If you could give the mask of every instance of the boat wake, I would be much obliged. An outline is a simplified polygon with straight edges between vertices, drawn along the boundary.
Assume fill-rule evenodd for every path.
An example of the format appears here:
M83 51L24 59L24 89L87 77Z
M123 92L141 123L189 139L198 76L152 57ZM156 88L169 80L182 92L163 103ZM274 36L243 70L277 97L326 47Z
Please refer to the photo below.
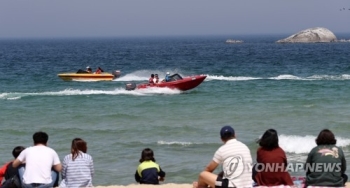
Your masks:
M307 77L302 77L291 75L281 75L274 77L254 77L234 76L225 76L219 75L221 76L213 75L207 75L207 77L205 81L211 81L215 80L224 81L239 81L258 80L299 80L304 81L323 80L350 80L350 75L348 74L344 74L342 75L314 75Z
M46 92L30 93L22 93L18 92L6 93L1 93L0 95L0 99L7 100L18 100L24 97L35 96L72 96L93 95L126 95L143 96L147 96L157 94L162 94L169 95L180 94L181 92L182 91L165 88L150 88L139 90L128 91L123 88L117 88L113 90L93 90L87 89L83 90L77 89L67 89L60 91L50 91Z

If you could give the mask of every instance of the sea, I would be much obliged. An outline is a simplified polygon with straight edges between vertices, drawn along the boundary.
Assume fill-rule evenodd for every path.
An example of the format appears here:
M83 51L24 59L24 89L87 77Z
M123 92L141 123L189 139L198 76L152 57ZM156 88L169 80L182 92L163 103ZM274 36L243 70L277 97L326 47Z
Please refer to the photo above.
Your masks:
M249 146L254 162L256 159L257 141L266 130L272 128L278 131L279 144L286 153L288 162L292 164L304 163L309 151L316 146L315 139L321 130L327 128L335 134L338 146L342 147L349 166L350 157L350 42L291 44L281 44L275 42L289 35L274 35L191 36L88 38L0 39L0 163L5 163L13 159L11 152L14 147L20 145L26 147L33 146L32 135L37 131L46 131L49 135L48 146L54 149L62 161L64 156L70 153L71 141L75 138L82 138L87 142L88 152L94 159L95 174L93 181L93 185L126 185L136 183L134 177L143 148L151 148L154 152L156 161L166 173L165 183L191 183L197 179L198 175L212 159L215 152L222 144L219 133L222 126L231 125L235 130L237 139ZM165 88L156 88L129 91L125 90L125 83L146 83L151 74L159 74L160 78L164 78L166 72L175 73L185 76L204 74L208 76L198 87L184 92ZM60 73L75 72L88 66L95 70L100 67L107 72L121 70L121 77L113 81L63 81L56 75ZM302 176L306 173L301 169L289 171L292 176ZM226 44L227 39L242 40L243 43ZM335 34L340 39L350 39L350 34ZM345 172L350 176L350 168Z

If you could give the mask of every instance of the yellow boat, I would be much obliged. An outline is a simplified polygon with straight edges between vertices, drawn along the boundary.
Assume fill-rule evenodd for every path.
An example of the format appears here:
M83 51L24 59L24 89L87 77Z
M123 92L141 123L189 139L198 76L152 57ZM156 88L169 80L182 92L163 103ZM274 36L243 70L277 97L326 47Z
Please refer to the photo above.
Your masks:
M92 73L88 73L82 72L84 73L78 73L79 71L76 73L64 73L58 74L58 77L65 81L111 81L119 77L120 76L120 72L121 71L117 70L111 73L107 73L103 72L99 74Z

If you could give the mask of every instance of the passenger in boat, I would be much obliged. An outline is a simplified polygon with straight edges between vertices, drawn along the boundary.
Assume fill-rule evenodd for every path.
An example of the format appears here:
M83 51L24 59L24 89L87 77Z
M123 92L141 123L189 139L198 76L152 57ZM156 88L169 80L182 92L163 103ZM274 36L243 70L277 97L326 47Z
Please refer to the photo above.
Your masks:
M154 74L151 74L151 77L149 79L149 84L154 84Z
M87 68L86 66L86 72L88 73L92 73L92 69L88 66Z
M258 186L268 186L289 185L293 185L292 179L290 175L286 169L287 167L287 158L285 153L283 149L279 147L278 140L278 135L276 130L272 129L268 129L257 142L260 146L257 151L257 164L254 165L252 170L253 172L253 179ZM271 169L267 166L277 167Z
M155 84L159 83L159 79L158 74L155 74L155 77L153 81L155 82L153 83L157 83Z
M346 168L347 164L342 148L335 145L337 141L334 135L329 129L323 129L319 134L315 141L316 141L317 146L312 149L308 155L304 168L306 172L306 186L322 186L339 187L343 187L347 181L348 177L345 173ZM333 167L335 168L328 168Z
M135 180L141 184L159 184L159 181L164 181L165 173L157 163L154 157L154 153L151 148L146 148L141 152L141 157L139 161L140 163L135 173Z
M167 72L165 77L165 81L168 82L171 80L170 75L170 74L171 73Z
M104 72L99 66L95 72L95 74L102 74L100 73Z
M216 187L222 187L228 188L235 187L239 188L248 187L252 187L253 182L252 177L251 169L248 169L248 165L252 164L252 159L250 151L248 147L243 143L237 140L235 136L235 132L232 127L227 125L221 128L220 134L223 144L215 153L212 159L201 173L199 174L198 181L193 183L193 188L206 188L209 186L213 188ZM220 165L222 165L222 172L217 175L212 172Z

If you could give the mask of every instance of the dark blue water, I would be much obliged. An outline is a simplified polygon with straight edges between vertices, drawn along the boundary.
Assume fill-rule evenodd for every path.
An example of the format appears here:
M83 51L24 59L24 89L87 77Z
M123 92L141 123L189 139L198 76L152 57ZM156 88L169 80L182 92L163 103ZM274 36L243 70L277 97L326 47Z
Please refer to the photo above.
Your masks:
M334 133L349 158L350 108L350 43L278 44L274 42L286 36L235 36L144 38L54 39L42 39L0 40L0 120L2 128L0 136L2 154L0 162L4 163L10 159L12 148L17 145L31 146L31 136L35 131L42 130L50 134L49 146L57 151L61 158L69 152L71 139L81 137L88 142L89 152L94 157L96 173L94 185L129 184L134 182L133 175L136 169L142 148L149 147L155 150L157 161L167 173L167 182L182 183L191 183L212 157L216 149L221 145L218 131L224 124L231 124L236 130L239 139L248 145L254 160L257 147L255 141L267 128L274 128L280 133L280 145L287 153L289 162L305 162L307 154L315 144L314 139L322 128L330 128ZM140 91L125 91L124 84L131 82L139 83L146 81L151 73L158 73L162 79L167 71L184 75L207 74L206 80L195 89L183 92L166 89L148 89ZM64 82L56 75L65 72L74 72L87 66L94 68L101 67L106 71L121 70L122 75L119 79L109 82ZM243 40L245 43L233 44L224 43L229 38ZM291 172L292 175L300 175L305 172ZM349 39L350 34L337 37Z

